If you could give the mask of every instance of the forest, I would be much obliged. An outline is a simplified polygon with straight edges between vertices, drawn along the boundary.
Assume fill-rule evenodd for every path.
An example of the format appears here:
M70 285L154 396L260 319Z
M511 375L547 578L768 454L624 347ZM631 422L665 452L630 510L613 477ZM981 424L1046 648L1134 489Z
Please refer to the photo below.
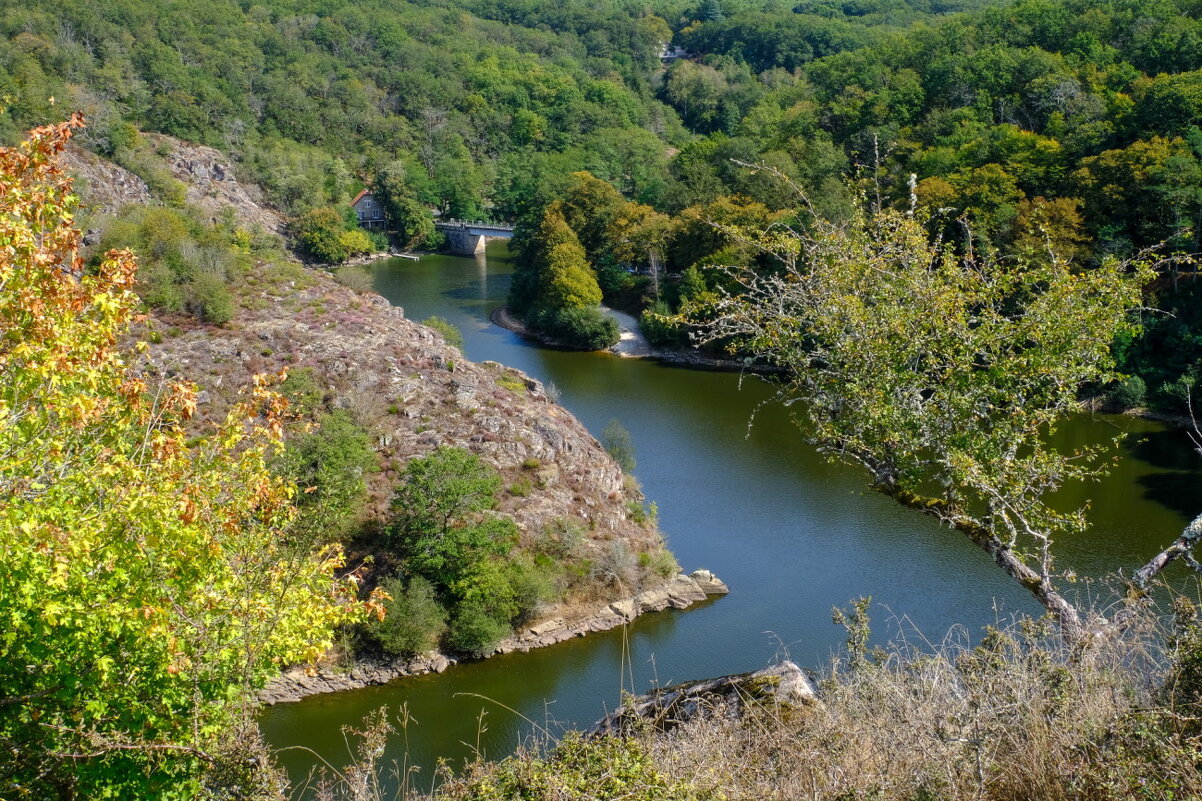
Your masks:
M886 206L920 205L937 213L932 226L955 242L1004 253L1019 253L1047 242L1085 268L1155 246L1164 257L1196 250L1202 168L1199 164L1202 42L1196 11L1188 2L1105 2L1026 0L1010 4L661 2L544 4L515 2L206 4L205 8L127 0L102 5L57 0L29 8L19 1L0 6L0 95L6 99L0 135L11 142L29 127L78 107L90 118L86 145L141 173L153 174L153 158L138 131L159 131L230 152L275 205L298 219L302 236L329 206L342 207L363 186L378 187L391 199L397 226L412 244L431 240L422 208L461 218L497 218L533 228L581 171L611 185L624 201L648 207L584 254L609 303L670 312L699 282L687 269L739 259L709 221L779 220L796 207L795 186L820 215L846 214L855 195L868 191ZM1145 315L1143 330L1116 343L1128 381L1108 394L1114 403L1179 412L1200 367L1193 268L1169 259L1147 305L1170 313ZM615 271L652 265L657 276L650 290ZM360 237L348 247L316 248L336 259L371 246ZM669 43L689 56L661 63L660 50ZM584 332L598 328L592 314L573 312Z

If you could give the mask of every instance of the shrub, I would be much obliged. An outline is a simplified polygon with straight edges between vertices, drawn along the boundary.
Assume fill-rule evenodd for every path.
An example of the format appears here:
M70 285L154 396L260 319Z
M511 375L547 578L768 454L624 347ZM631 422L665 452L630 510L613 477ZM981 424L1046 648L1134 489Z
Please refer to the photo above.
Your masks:
M617 324L612 318L607 317L597 307L548 309L535 316L535 327L552 338L567 346L584 350L600 350L610 347L619 340L619 332Z
M523 556L506 562L505 578L508 583L508 590L516 611L511 619L511 623L519 623L533 618L546 603L555 597L554 576L556 572L554 565L540 566Z
M428 456L415 459L408 463L391 505L395 516L388 531L413 571L429 579L442 592L461 599L465 592L452 589L468 575L472 575L486 559L508 553L517 537L516 525L509 518L483 517L480 513L494 506L502 482L495 470L465 449L442 446Z
M324 391L317 379L315 371L307 366L289 371L286 379L280 386L280 393L289 400L295 411L303 415L313 414L323 403Z
M635 450L628 430L617 419L612 419L602 431L601 444L607 452L619 465L624 472L628 473L633 471L636 465Z
M477 656L484 656L491 652L497 643L511 632L511 627L507 621L497 619L481 601L474 601L460 605L456 611L446 637L448 645L456 651Z
M654 304L644 311L640 317L640 329L650 344L657 347L682 347L688 344L687 333L678 325L663 318L672 312L664 300L657 300Z
M150 262L139 273L137 284L138 293L145 303L152 308L169 313L179 313L184 311L186 298L183 289L176 281L176 276L166 264L161 262Z
M319 416L316 430L288 440L280 470L302 489L297 496L297 505L302 512L295 527L304 538L324 542L336 541L348 532L363 511L366 499L366 474L378 466L368 433L355 422L347 411L342 409Z
M337 211L327 206L306 212L293 222L292 231L300 247L316 259L324 263L335 264L345 261L349 255L340 237L344 231L344 221Z
M545 758L523 752L500 763L477 765L470 776L444 789L445 797L459 801L498 801L502 799L526 799L530 801L689 801L695 799L721 796L695 793L687 780L673 780L660 772L646 747L639 740L615 737L589 738L572 732Z
M441 638L447 630L447 613L436 597L435 589L430 582L417 575L406 582L398 576L383 581L380 587L393 598L385 604L386 614L383 620L372 620L367 626L368 633L375 638L385 652L392 655L411 655L423 653L436 648Z
M422 321L422 324L434 329L442 335L447 344L456 348L462 351L464 344L463 335L459 328L441 316L431 316Z
M338 269L334 272L334 279L340 284L356 292L363 293L374 291L374 280L371 272L362 266L346 266Z
M371 253L375 249L372 238L364 230L356 228L352 230L346 230L340 233L338 237L339 244L346 253L347 258Z
M131 207L124 210L107 230L98 253L113 248L129 248L140 256L143 263L137 286L140 296L151 308L172 313L187 312L204 322L223 324L233 318L234 304L226 283L240 275L249 258L240 249L237 230L225 225L212 226L204 223L193 213L162 207Z
M561 561L566 561L577 558L582 551L586 541L586 534L584 528L575 520L564 518L556 518L540 530L536 544L537 550L554 558Z
M1187 413L1192 405L1192 395L1196 381L1196 377L1192 371L1181 375L1174 380L1163 382L1153 397L1154 404L1158 410L1175 413Z
M672 553L665 548L650 552L643 552L639 554L639 566L645 570L647 574L657 576L661 578L668 578L680 572L680 567Z
M1139 375L1132 375L1120 381L1114 386L1109 395L1109 404L1119 410L1125 410L1143 406L1145 402L1147 390L1144 380Z
M233 317L233 302L229 291L219 276L211 273L200 273L193 278L189 287L188 309L200 320L221 326Z

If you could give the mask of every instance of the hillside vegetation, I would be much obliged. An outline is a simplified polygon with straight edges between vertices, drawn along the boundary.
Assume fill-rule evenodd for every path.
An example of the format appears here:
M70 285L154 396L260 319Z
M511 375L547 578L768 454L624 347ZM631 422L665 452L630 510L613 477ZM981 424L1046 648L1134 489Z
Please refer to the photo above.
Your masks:
M1198 610L1179 600L1169 618L1143 606L1148 580L1177 560L1195 568L1201 518L1123 584L1128 603L1104 619L1061 592L1076 577L1055 568L1053 540L1084 529L1084 517L1044 503L1068 479L1096 475L1100 452L1054 450L1047 435L1088 397L1115 408L1189 414L1202 360L1196 261L1202 220L1202 7L1194 0L799 0L569 0L263 0L255 2L0 0L0 133L4 188L0 259L0 536L0 616L0 796L274 798L281 791L248 726L252 694L286 662L444 651L485 656L515 627L592 607L669 578L677 569L633 480L538 382L498 364L465 362L445 322L426 329L369 293L369 275L352 267L327 275L299 266L286 248L332 263L384 247L380 233L361 230L347 203L363 187L378 193L401 246L436 247L431 215L513 221L518 262L509 305L530 326L561 345L604 348L617 334L600 302L641 314L647 337L662 347L704 346L782 368L781 400L799 403L802 434L832 456L864 467L875 489L960 531L1046 606L1056 627L1028 620L975 646L867 652L863 608L846 617L852 642L814 707L711 714L481 765L443 790L448 798L1160 799L1200 797ZM74 151L84 210L52 162L73 130L88 153ZM358 778L330 788L332 797L371 799L372 748Z

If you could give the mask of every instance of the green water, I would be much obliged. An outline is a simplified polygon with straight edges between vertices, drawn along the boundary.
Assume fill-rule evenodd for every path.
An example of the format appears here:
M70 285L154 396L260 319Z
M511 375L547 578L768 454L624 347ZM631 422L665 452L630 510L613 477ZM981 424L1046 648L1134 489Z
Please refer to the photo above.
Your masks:
M830 618L831 607L871 594L875 632L883 639L903 627L936 639L958 624L970 634L1015 612L1040 612L1036 604L963 537L866 489L861 472L828 463L802 444L782 409L763 407L749 430L748 419L769 393L759 380L728 373L673 368L651 362L541 349L490 323L487 316L505 297L512 269L503 246L490 245L487 260L440 256L382 262L375 267L376 288L415 321L440 314L463 330L467 358L511 364L558 388L562 402L595 433L616 418L631 432L638 463L635 473L659 508L661 526L684 569L710 568L731 585L731 595L685 611L646 615L629 627L524 654L512 654L381 687L311 698L266 709L261 724L269 742L282 749L281 760L296 779L320 761L345 765L349 746L341 731L381 705L406 706L412 718L406 734L394 737L385 760L416 766L416 785L428 787L437 759L456 765L476 752L501 757L534 733L590 724L616 702L623 685L629 690L760 668L785 654L804 666L822 665L843 640ZM1150 422L1118 417L1081 417L1060 432L1065 444L1086 444L1120 436L1121 461L1108 479L1063 491L1063 503L1092 502L1090 533L1060 545L1061 564L1085 576L1100 576L1139 564L1173 538L1201 507L1198 464L1184 435ZM1081 584L1081 592L1100 593L1096 584Z

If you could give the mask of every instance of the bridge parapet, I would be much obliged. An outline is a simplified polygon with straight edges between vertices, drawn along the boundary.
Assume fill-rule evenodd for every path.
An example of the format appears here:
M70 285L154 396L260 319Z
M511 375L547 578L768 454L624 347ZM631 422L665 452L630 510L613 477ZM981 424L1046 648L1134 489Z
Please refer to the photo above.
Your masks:
M514 226L483 221L437 220L434 226L445 233L447 237L449 250L464 255L475 255L484 251L488 239L512 239Z

